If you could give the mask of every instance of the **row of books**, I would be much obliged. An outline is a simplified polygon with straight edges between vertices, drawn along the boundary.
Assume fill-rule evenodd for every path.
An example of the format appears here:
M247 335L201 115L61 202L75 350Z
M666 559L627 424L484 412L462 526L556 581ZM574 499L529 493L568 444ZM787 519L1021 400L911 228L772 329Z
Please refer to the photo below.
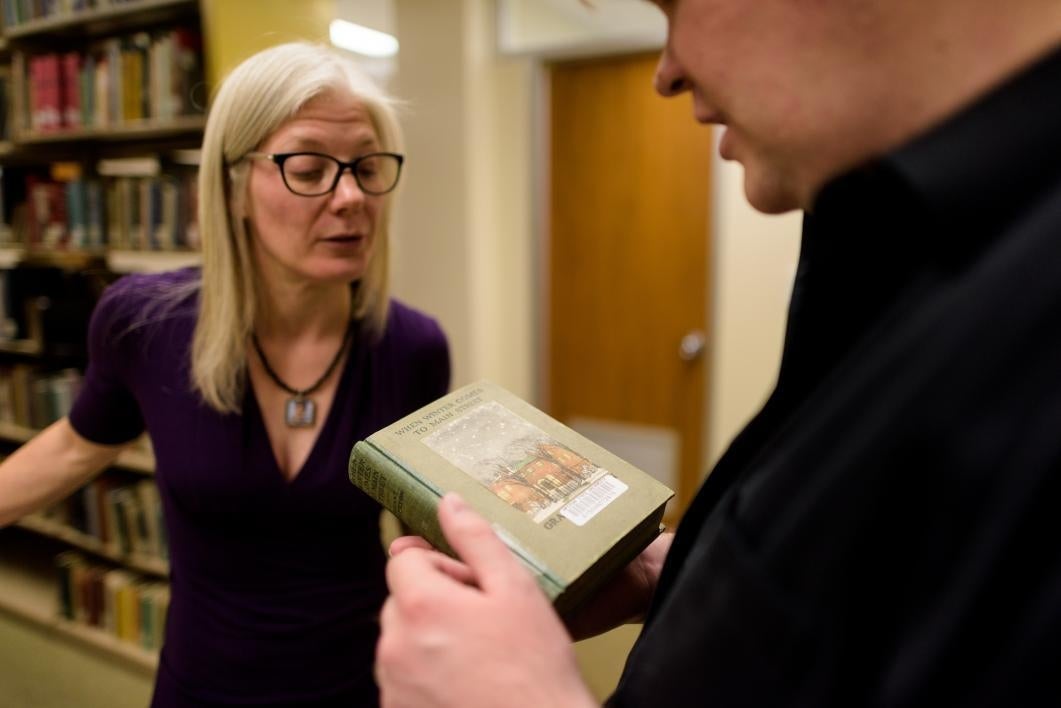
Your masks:
M197 178L193 171L185 170L179 173L142 177L83 177L62 181L31 175L26 178L27 209L24 242L27 247L52 251L73 250L96 250L104 248L160 251L197 250L199 243L197 212ZM16 229L15 239L20 240Z
M54 52L31 55L16 54L15 70L26 86L25 102L19 122L31 131L45 133L83 128L109 127L147 119L161 121L175 117L202 113L205 102L199 33L191 27L179 27L163 31L143 32L100 40L81 51Z
M0 366L0 421L28 428L39 429L46 427L68 413L81 384L81 373L75 369L69 368L54 372L44 371L30 364L18 363Z
M157 487L152 479L141 479L131 483L124 482L119 475L101 475L61 501L53 505L40 514L41 518L54 524L75 530L99 542L102 550L113 556L137 556L144 560L168 560L168 546Z
M164 582L148 580L127 570L90 563L83 555L74 551L66 551L57 556L60 615L68 620L95 627L121 639L149 650L158 650L163 644L166 614L169 603L169 586Z
M119 5L128 4L138 0L2 0L4 23L8 28L24 22L49 18L74 16L78 13L100 8L104 8Z

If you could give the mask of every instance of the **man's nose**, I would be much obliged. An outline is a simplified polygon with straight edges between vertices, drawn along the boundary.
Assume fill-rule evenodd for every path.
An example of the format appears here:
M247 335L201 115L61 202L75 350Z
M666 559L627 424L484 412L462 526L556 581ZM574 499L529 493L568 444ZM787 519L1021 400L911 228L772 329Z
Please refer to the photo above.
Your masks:
M680 94L689 89L689 85L680 66L674 59L669 47L665 46L660 56L654 77L654 87L659 94L665 97L672 97Z

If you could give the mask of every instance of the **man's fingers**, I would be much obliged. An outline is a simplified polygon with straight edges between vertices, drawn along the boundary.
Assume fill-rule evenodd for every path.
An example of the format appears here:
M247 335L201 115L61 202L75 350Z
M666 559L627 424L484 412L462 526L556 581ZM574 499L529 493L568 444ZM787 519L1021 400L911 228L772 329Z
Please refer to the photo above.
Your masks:
M520 582L531 579L522 566L509 549L500 539L486 520L472 509L456 493L448 493L440 501L438 513L440 524L444 535L453 549L470 570L478 585L489 592L491 586L509 586L514 580Z
M389 556L394 556L409 548L417 548L429 550L432 549L431 544L421 537L417 536L401 536L393 540L388 549Z
M474 572L464 563L437 552L434 559L437 569L458 582L465 585L472 586L476 585Z
M408 547L400 554L391 558L386 567L386 580L392 595L405 598L412 596L417 597L436 590L447 591L450 584L454 587L475 586L475 575L465 564L430 548Z
M487 589L491 579L496 587L510 587L512 582L526 582L533 587L533 581L505 544L498 538L491 526L456 494L447 494L439 503L439 519L444 535L461 560L455 560L434 549L425 539L415 536L405 536L395 539L389 547L390 559L387 566L387 583L394 595L410 593L415 597L433 587L433 583L449 581L462 585Z

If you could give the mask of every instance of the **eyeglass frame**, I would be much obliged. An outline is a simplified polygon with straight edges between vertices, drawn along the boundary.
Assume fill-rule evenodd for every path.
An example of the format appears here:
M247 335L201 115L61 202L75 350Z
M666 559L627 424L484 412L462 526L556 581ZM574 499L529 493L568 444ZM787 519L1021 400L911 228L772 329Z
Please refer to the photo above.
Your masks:
M308 197L316 197L332 193L336 188L344 172L349 169L359 188L363 193L374 196L381 196L391 192L396 188L399 181L405 157L403 154L383 151L370 153L360 156L351 161L345 162L331 155L312 151L303 151L284 153L266 153L254 151L243 154L245 159L268 159L278 166L283 183L288 191L297 196ZM307 194L295 191L288 182L284 168L284 162L290 158L304 155L310 155L330 159L339 166L331 186L326 190L312 194ZM364 187L356 170L358 164L367 159L381 156L390 157L396 159L398 165L393 185L383 192L370 190Z

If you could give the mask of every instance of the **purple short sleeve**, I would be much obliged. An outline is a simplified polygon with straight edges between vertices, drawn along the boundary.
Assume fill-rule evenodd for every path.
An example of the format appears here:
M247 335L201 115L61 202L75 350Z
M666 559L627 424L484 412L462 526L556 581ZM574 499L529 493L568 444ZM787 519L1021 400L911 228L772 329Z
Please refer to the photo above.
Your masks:
M120 444L136 438L144 429L144 423L136 401L125 377L131 369L129 355L137 341L137 331L131 328L137 304L130 298L135 292L133 279L124 279L108 288L94 310L90 323L88 342L89 360L82 386L69 414L71 425L83 438L102 444Z

